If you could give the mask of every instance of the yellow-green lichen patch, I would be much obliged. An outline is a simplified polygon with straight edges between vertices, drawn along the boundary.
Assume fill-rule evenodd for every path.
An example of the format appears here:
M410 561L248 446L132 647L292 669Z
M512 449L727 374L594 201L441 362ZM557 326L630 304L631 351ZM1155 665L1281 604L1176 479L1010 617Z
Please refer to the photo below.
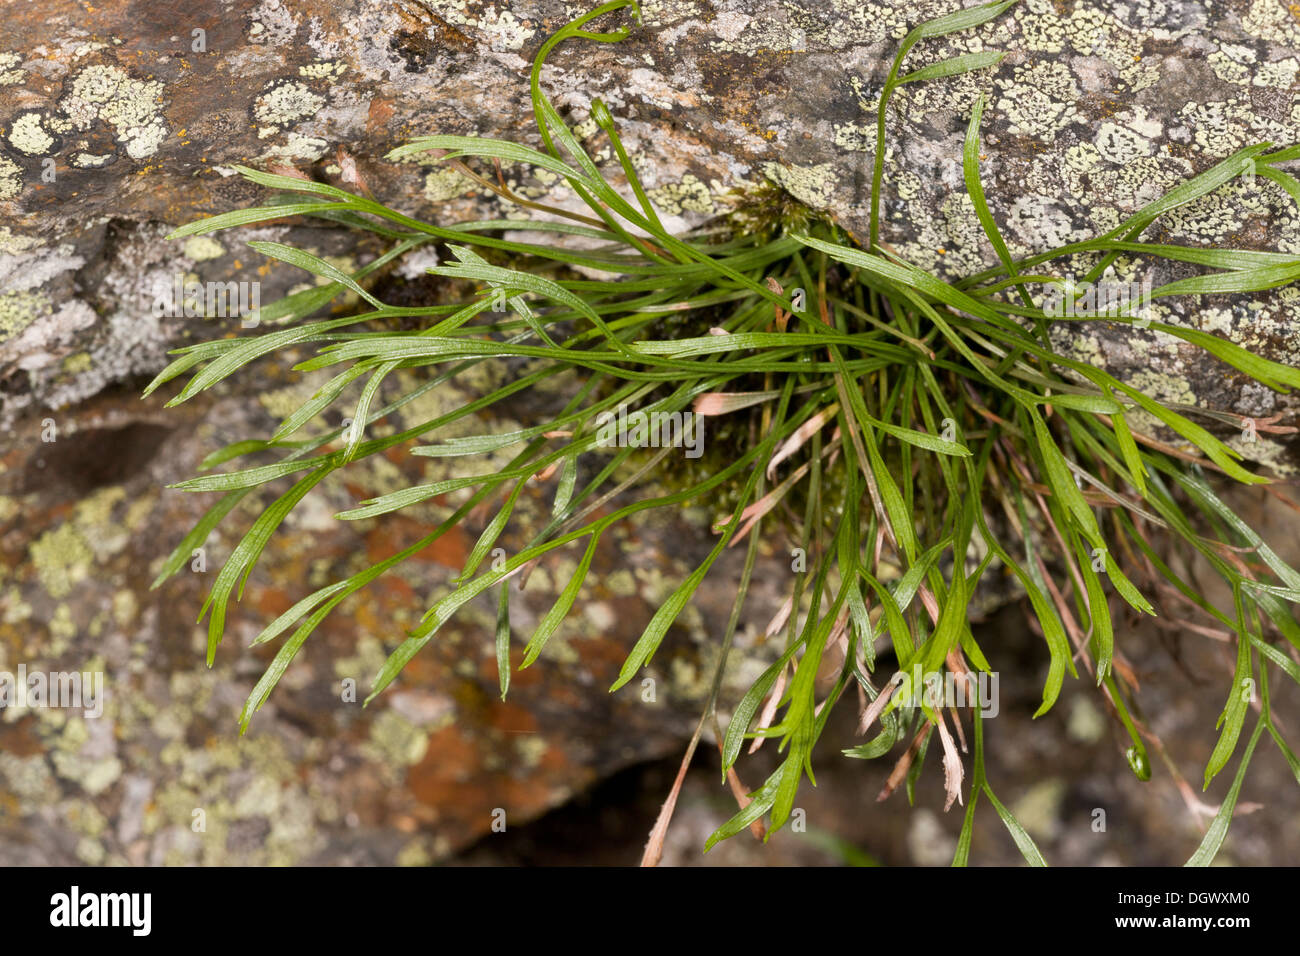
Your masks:
M637 594L637 582L631 571L624 569L619 569L609 574L605 582L611 593L619 597L629 597Z
M428 734L392 709L381 712L372 723L369 745L366 749L381 762L390 767L403 769L418 764L424 757L428 748Z
M639 5L642 24L651 27L662 26L683 20L702 16L703 8L698 0L643 0Z
M299 75L307 79L324 80L333 80L339 78L347 69L347 64L341 61L320 61L299 67Z
M20 332L41 317L51 311L51 302L49 296L39 291L28 290L0 294L0 341L10 338Z
M30 619L34 612L32 606L23 599L23 592L15 585L10 590L2 603L4 608L3 616L0 621L7 625L15 625Z
M1300 46L1300 20L1297 20L1295 7L1280 0L1253 0L1242 21L1242 27L1251 35L1294 49Z
M17 117L11 124L6 137L11 146L22 153L33 156L43 155L50 152L56 140L45 130L43 115L37 112L27 112Z
M109 486L100 489L77 503L73 516L73 522L98 559L103 560L122 551L129 542L129 534L126 528L112 521L112 513L118 504L124 500L127 492L120 486Z
M60 655L70 649L72 639L77 635L77 628L68 604L61 602L56 608L49 622L48 627L52 640L47 649L50 654Z
M1295 57L1289 57L1282 60L1260 63L1251 81L1254 86L1261 87L1268 87L1286 90L1294 86L1300 73L1300 61Z
M23 82L25 72L20 67L22 59L19 54L12 52L2 52L0 56L0 86L11 85Z
M1221 189L1171 211L1164 218L1163 223L1171 235L1180 239L1192 237L1200 244L1206 241L1222 243L1243 226L1243 210L1240 202L1235 202L1233 193L1242 191L1239 184L1236 189Z
M88 794L93 796L102 793L115 783L122 776L123 768L121 760L115 756L89 757L77 752L57 750L52 755L53 764L58 775L77 784ZM75 718L76 722L85 723L81 718Z
M1003 92L995 105L1007 118L1009 131L1014 134L1036 137L1048 142L1054 141L1057 134L1068 125L1081 119L1075 107L1079 92L1074 75L1065 63L1049 61L1031 63L1016 68L1011 78L997 81Z
M51 806L59 800L60 789L43 755L35 754L29 757L20 757L0 751L0 780L4 781L4 789L15 796L22 806ZM13 712L12 708L6 712Z
M516 736L513 742L515 752L522 766L529 768L534 768L538 766L549 751L550 746L546 739L538 735L522 734Z
M86 352L78 352L64 358L61 364L61 369L64 373L73 375L78 374L87 370L92 366L92 360L90 354Z
M796 199L813 209L820 210L825 209L838 183L833 164L828 163L810 166L788 165L765 163L762 168L764 174Z
M112 161L113 157L112 153L104 154L92 154L84 151L80 151L75 154L70 162L75 168L87 169L100 168L107 165Z
M1121 164L1129 163L1139 158L1151 155L1154 150L1154 145L1151 140L1131 126L1105 120L1099 125L1093 138L1093 142L1102 158L1112 163Z
M1239 85L1249 85L1257 59L1254 50L1246 46L1223 43L1218 50L1207 57L1207 61L1215 73L1221 80Z
M856 152L870 152L874 147L876 131L873 127L864 123L847 122L849 123L834 123L833 128L833 141L839 148Z
M347 679L359 680L363 675L367 677L379 672L388 656L382 643L373 637L367 635L358 638L355 656L337 658L334 662L334 673L340 680Z
M1251 136L1252 112L1247 101L1233 99L1228 101L1214 101L1202 103L1186 103L1178 113L1192 130L1195 144L1201 150L1213 156L1227 156L1241 148Z
M707 186L694 175L687 172L678 183L667 184L647 191L647 194L656 207L672 215L679 215L686 211L712 215L715 209L713 198Z
M262 126L258 134L260 138L266 138L286 127L312 116L324 106L325 100L303 83L295 80L277 80L268 86L256 99L253 106L254 119Z
M226 250L217 240L209 236L194 236L186 240L183 247L183 254L193 262L201 262L217 258L225 254Z
M499 9L490 5L474 4L475 9L471 13L468 0L430 0L433 13L449 24L459 27L471 27L477 32L487 36L492 49L503 51L519 51L537 33L535 28L520 20L509 9Z
M85 131L97 120L110 125L117 141L125 147L128 156L137 160L153 155L170 132L161 112L163 85L160 81L136 80L117 66L93 65L84 69L73 79L70 92L60 102L60 107L75 128Z
M0 254L9 254L14 255L34 249L44 245L43 239L33 236L15 235L9 226L0 227ZM0 156L0 185L2 183L4 158ZM4 198L1 192L0 198Z
M425 838L416 838L407 843L398 853L395 858L395 865L405 867L425 867L430 866L436 861Z
M139 603L133 591L123 589L116 592L112 599L112 615L118 626L124 628L130 625L136 619L139 609Z
M315 161L323 157L328 150L328 143L320 137L307 136L294 131L288 131L284 145L276 146L267 151L263 156L267 159L278 159L292 162L298 160Z
M472 185L472 181L454 169L446 168L429 170L424 179L423 190L425 198L431 202L444 202L457 198L465 193Z
M1046 4L1039 3L1028 6L1018 17L1021 33L1020 45L1026 50L1044 53L1061 53L1067 43L1067 31L1065 21Z
M0 155L0 201L5 201L14 198L21 192L22 186L21 168L7 157ZM8 227L4 230L8 232Z

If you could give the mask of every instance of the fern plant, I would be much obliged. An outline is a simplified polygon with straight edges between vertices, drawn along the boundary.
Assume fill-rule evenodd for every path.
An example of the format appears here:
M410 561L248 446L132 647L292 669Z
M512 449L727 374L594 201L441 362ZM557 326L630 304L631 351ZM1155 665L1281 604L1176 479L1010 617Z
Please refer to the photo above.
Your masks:
M990 2L916 26L901 43L879 98L869 242L860 248L836 225L780 199L760 222L734 218L677 236L663 226L601 101L590 105L632 195L615 188L540 88L546 56L565 39L617 43L629 30L588 28L635 1L612 0L562 28L541 47L531 73L532 108L543 148L481 137L424 136L391 152L393 160L433 154L488 191L540 216L432 225L331 185L240 167L245 177L276 192L268 205L225 213L177 228L174 239L299 215L375 233L389 251L351 274L283 243L249 242L257 252L311 272L323 282L261 309L264 331L184 347L145 392L190 375L169 406L184 402L253 362L293 347L316 349L297 369L338 371L268 437L243 440L210 454L200 469L239 461L240 468L193 478L175 487L221 495L168 558L154 586L171 577L242 500L274 490L216 578L205 606L210 665L224 632L230 601L287 515L323 481L389 449L459 461L509 453L507 466L468 464L454 477L395 490L336 515L342 521L386 516L452 491L470 492L428 535L391 557L303 597L255 638L280 647L240 714L244 730L317 626L345 599L479 511L490 515L458 576L395 647L372 683L371 698L385 690L462 606L496 597L500 693L510 687L510 584L561 551L580 555L574 572L526 642L522 666L532 665L577 601L603 534L648 510L698 505L715 511L714 546L647 622L611 691L638 675L724 550L743 544L746 553L709 700L683 766L711 724L728 773L748 740L777 739L784 759L707 843L786 823L834 706L856 702L867 742L842 748L847 757L872 760L900 752L892 780L917 779L932 739L939 739L948 807L960 799L966 808L954 864L967 862L977 803L989 801L1030 863L1045 862L1030 837L998 799L985 772L982 715L972 709L969 772L953 736L966 740L961 717L911 689L898 675L967 678L995 667L997 648L981 648L968 622L968 605L987 572L1013 576L1026 596L1049 664L1037 715L1052 709L1067 676L1092 680L1129 740L1132 771L1147 780L1155 751L1192 801L1190 790L1133 703L1138 689L1114 635L1113 604L1156 613L1145 593L1170 589L1232 636L1237 660L1203 781L1206 787L1238 751L1252 701L1257 713L1227 795L1190 863L1208 864L1222 843L1251 757L1265 732L1300 778L1300 764L1272 718L1270 680L1300 681L1300 630L1289 606L1300 599L1300 577L1218 495L1221 482L1263 483L1210 428L1242 424L1240 416L1160 403L1102 369L1062 353L1050 335L1061 322L1131 324L1190 343L1277 392L1300 385L1300 373L1203 331L1144 319L1132 307L1098 314L1078 307L1082 287L1060 278L1068 265L1096 283L1118 259L1189 263L1203 272L1150 290L1152 297L1268 290L1300 278L1300 259L1278 253L1179 246L1142 238L1163 214L1214 192L1249 169L1300 201L1300 183L1279 166L1300 157L1300 147L1250 146L1182 184L1102 235L1025 258L1013 258L984 200L979 169L980 101L971 115L964 151L965 186L1000 265L952 282L909 264L880 240L879 213L889 99L901 85L993 67L1001 54L962 55L906 74L902 64L917 42L990 22L1015 1ZM782 651L718 725L713 708L764 533L786 535L777 510L798 514L792 540L809 558L769 632ZM649 487L681 449L606 448L599 429L618 410L725 421L733 439L675 485ZM367 428L479 364L528 360L522 375L443 415L386 435L367 435ZM582 373L561 412L525 429L442 439L439 432L573 371ZM462 300L394 308L372 294L373 280L404 256L430 245L443 257L431 271L470 291ZM556 475L550 519L523 550L485 566L533 475ZM1153 539L1202 558L1231 588L1233 607L1216 607L1167 564ZM505 184L506 167L557 175L587 209L580 213L521 198ZM310 318L348 291L367 303L356 315ZM352 423L303 438L303 430L337 405ZM673 789L652 835L645 861L654 863L677 796ZM426 369L414 390L383 396L391 373ZM834 665L834 686L819 691L818 670Z

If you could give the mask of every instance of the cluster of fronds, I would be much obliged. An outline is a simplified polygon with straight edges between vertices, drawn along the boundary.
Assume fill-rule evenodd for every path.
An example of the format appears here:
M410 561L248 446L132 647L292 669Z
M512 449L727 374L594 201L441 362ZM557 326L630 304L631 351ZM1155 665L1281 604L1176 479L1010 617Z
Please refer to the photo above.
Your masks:
M722 237L714 229L674 236L661 223L602 103L590 106L633 195L616 191L540 89L545 57L565 38L617 42L628 31L590 32L586 25L633 2L614 0L563 28L542 46L531 75L532 103L543 149L480 137L427 136L393 151L394 160L433 152L484 188L543 216L434 226L332 185L241 168L248 179L281 192L270 205L222 214L177 229L176 238L293 216L322 217L391 239L391 250L351 275L286 244L251 242L256 251L302 268L325 281L262 309L261 323L282 328L185 347L148 390L192 371L175 405L279 349L316 347L298 370L341 369L267 439L241 441L210 456L203 467L265 455L268 461L183 482L179 488L223 495L173 553L158 579L173 575L240 501L292 476L293 484L266 505L222 568L208 598L210 662L224 630L229 600L288 513L321 482L367 456L406 446L414 456L474 456L514 449L509 465L394 491L338 514L341 521L379 517L463 488L473 491L424 538L362 572L314 591L268 625L255 640L282 644L240 715L245 728L318 624L345 599L479 511L490 515L460 574L395 648L372 684L371 697L388 686L460 607L495 594L501 693L509 686L509 583L560 550L579 549L577 568L527 641L522 667L535 661L577 600L602 537L613 525L654 508L717 507L714 546L650 619L611 690L626 684L649 660L723 551L744 541L747 553L718 667L732 642L765 529L777 535L774 508L802 510L794 542L809 558L769 635L781 637L780 655L738 702L719 741L724 769L732 769L746 740L779 738L783 761L709 844L753 825L783 826L832 709L848 693L875 737L845 754L878 759L904 743L892 784L916 781L933 734L940 742L949 804L964 797L965 818L955 862L966 862L977 801L987 796L1029 861L1043 862L1035 844L994 795L985 774L981 715L972 710L970 783L948 719L965 747L961 715L904 696L886 674L988 671L993 665L968 625L968 604L987 571L1015 576L1026 595L1049 662L1039 715L1054 706L1066 675L1088 674L1131 739L1130 762L1140 778L1150 777L1149 741L1178 774L1131 704L1137 686L1114 639L1112 602L1154 614L1137 581L1181 597L1220 625L1238 652L1205 785L1229 763L1253 701L1258 714L1233 784L1192 861L1208 863L1223 840L1251 753L1266 730L1300 777L1300 764L1279 733L1270 709L1270 671L1300 682L1300 630L1288 605L1300 599L1300 576L1215 494L1214 481L1265 482L1194 416L1239 423L1234 416L1163 405L1099 368L1061 354L1048 334L1056 322L1139 323L1134 314L1052 316L1042 305L1047 292L1073 291L1044 266L1085 262L1094 283L1120 258L1156 257L1203 267L1203 274L1155 288L1151 296L1257 292L1300 277L1300 260L1287 255L1155 244L1140 237L1162 214L1212 193L1249 169L1300 201L1300 184L1277 165L1300 157L1300 148L1248 147L1145 206L1104 235L1016 261L985 204L978 168L981 103L971 117L964 158L967 192L1001 265L953 283L910 265L878 240L887 103L900 85L992 67L998 54L965 55L903 75L902 62L916 42L988 23L1014 0L967 9L917 27L904 40L880 96L869 246L859 249L834 227L809 216L806 226ZM736 433L751 436L713 470L651 493L643 483L681 465L681 449L603 448L597 421L618 409L740 417ZM527 373L445 415L379 438L366 429L474 365L527 358ZM445 262L429 271L481 290L464 301L399 309L384 304L366 286L398 257L432 243ZM573 369L586 378L559 414L519 431L440 440L438 432ZM1300 373L1199 330L1155 321L1149 331L1192 343L1273 390L1300 386ZM540 474L555 479L551 518L524 549L486 567L528 480ZM1215 607L1176 573L1149 541L1153 534L1203 558L1231 587L1233 607ZM504 185L503 167L557 174L587 208L582 214L522 200ZM431 368L415 392L380 398L390 372ZM350 289L370 308L342 318L308 318ZM341 402L351 424L304 439L299 431ZM815 678L830 665L838 675L828 691ZM539 242L504 239L527 229Z

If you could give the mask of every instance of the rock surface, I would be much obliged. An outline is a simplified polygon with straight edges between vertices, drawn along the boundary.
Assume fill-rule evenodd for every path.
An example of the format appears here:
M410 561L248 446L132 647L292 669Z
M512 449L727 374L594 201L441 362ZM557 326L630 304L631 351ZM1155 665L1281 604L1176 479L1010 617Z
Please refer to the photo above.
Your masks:
M498 812L509 827L531 820L617 769L679 750L704 702L741 555L730 556L673 629L650 670L616 694L606 692L652 611L710 547L703 514L617 526L606 536L574 615L531 668L514 672L508 700L499 698L494 646L495 599L467 606L370 708L359 703L384 659L419 618L429 596L450 590L479 529L458 528L346 602L316 630L244 737L237 735L239 709L279 644L248 648L259 629L312 589L354 573L426 536L450 509L442 503L389 519L344 523L331 516L356 501L417 480L420 459L404 454L373 460L307 498L269 545L230 621L213 670L203 666L206 628L194 622L213 578L250 521L236 513L173 580L148 590L164 556L213 499L164 489L188 474L205 451L254 429L273 428L272 411L303 384L263 383L260 392L230 387L209 400L163 412L157 399L141 405L135 393L104 394L46 422L47 441L13 446L0 461L0 673L102 672L106 698L99 716L75 708L0 706L0 865L51 863L211 864L428 862L440 860L491 830ZM538 566L525 592L512 595L513 664L578 559L566 554ZM501 544L517 550L549 513L540 487L523 501ZM743 650L734 657L727 693L734 696L757 675ZM739 642L746 649L763 622L753 620ZM762 581L788 581L766 561ZM448 388L429 395L432 403L457 401Z
M241 250L234 235L164 244L162 227L256 201L260 191L232 173L231 164L298 166L334 183L358 176L378 197L414 214L450 218L485 211L470 182L427 163L389 164L381 156L413 135L434 132L534 139L525 80L537 46L575 11L561 2L232 0L198 10L167 2L106 2L91 8L64 0L9 4L0 33L0 360L5 418L27 403L64 406L124 377L153 370L196 323L151 317L154 283L192 272L204 279L302 280ZM1025 0L990 25L921 43L906 61L910 70L963 52L1007 51L996 69L901 88L891 120L882 236L913 262L958 276L993 261L962 186L959 147L970 109L981 92L989 95L984 125L985 192L1014 252L1023 253L1106 230L1144 202L1249 143L1300 141L1300 25L1283 0L1073 0ZM859 237L866 231L875 101L897 43L909 25L959 7L959 0L834 2L650 0L638 25L625 10L609 18L633 28L623 44L573 41L558 48L543 81L554 100L604 160L610 150L586 112L595 94L611 105L655 201L668 213L699 219L724 209L727 192L771 178L812 207L831 213ZM1169 400L1199 402L1249 415L1268 415L1275 399L1167 336L1102 326L1073 333L1068 345ZM1300 217L1281 189L1263 180L1228 187L1161 220L1164 239L1191 244L1300 250ZM1156 317L1226 335L1274 359L1295 360L1298 293L1290 289L1259 296L1155 303ZM363 254L353 238L315 229L312 245L346 263ZM556 198L561 189L522 172L523 188ZM1138 263L1120 262L1117 279L1142 278ZM263 239L288 227L256 229Z

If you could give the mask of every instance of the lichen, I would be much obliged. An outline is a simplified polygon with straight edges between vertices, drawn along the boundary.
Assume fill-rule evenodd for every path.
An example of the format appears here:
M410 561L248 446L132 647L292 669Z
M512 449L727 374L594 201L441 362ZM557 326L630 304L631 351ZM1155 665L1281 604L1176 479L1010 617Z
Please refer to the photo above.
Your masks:
M74 585L86 577L93 559L93 553L80 533L71 523L65 522L46 532L29 545L29 557L44 588L51 597L62 598L71 594Z
M163 85L160 81L134 79L120 67L96 64L85 68L72 80L70 92L59 103L61 109L74 128L85 131L90 129L95 121L102 121L110 126L118 143L123 145L129 158L140 160L153 155L169 134L169 129L161 113Z
M335 80L342 76L347 69L347 64L340 61L319 61L314 63L300 66L298 71L300 76L308 79L321 80Z
M56 141L43 127L44 117L38 112L27 112L16 118L11 125L7 137L11 146L23 153L34 156L43 155L49 152Z
M40 317L51 312L51 300L46 293L34 290L23 290L0 294L0 341L10 338L28 327Z
M465 193L472 185L472 181L454 169L445 168L431 170L425 174L423 188L424 197L431 202L444 202L457 198Z
M395 767L407 767L416 765L423 759L428 747L428 734L394 710L389 709L380 712L371 725L370 747L383 762Z
M16 52L2 52L0 56L0 86L13 85L23 82L26 72L19 67L23 58Z
M471 13L469 3L464 0L429 0L432 12L449 24L459 27L470 27L488 37L492 49L502 51L518 51L536 35L536 29L525 21L520 21L510 10L484 5Z
M310 89L307 85L295 80L282 79L274 81L266 87L253 103L254 120L263 125L258 134L262 139L272 135L284 128L312 116L322 108L325 102L324 98Z
M218 258L224 255L226 251L219 241L208 236L194 236L187 239L183 247L183 254L193 262L200 262Z
M686 211L704 214L712 214L715 210L713 198L708 187L693 174L686 173L679 182L666 184L647 191L648 196L656 207L672 215L679 215Z
M815 210L825 210L838 182L838 178L831 163L809 166L785 165L774 163L765 163L762 167L763 173L797 200Z
M1078 98L1078 88L1074 75L1066 64L1055 61L1030 63L1016 68L1011 79L997 81L1003 92L996 105L1007 117L1010 133L1021 135L1034 136L1050 143L1062 129L1081 119L1075 105Z

